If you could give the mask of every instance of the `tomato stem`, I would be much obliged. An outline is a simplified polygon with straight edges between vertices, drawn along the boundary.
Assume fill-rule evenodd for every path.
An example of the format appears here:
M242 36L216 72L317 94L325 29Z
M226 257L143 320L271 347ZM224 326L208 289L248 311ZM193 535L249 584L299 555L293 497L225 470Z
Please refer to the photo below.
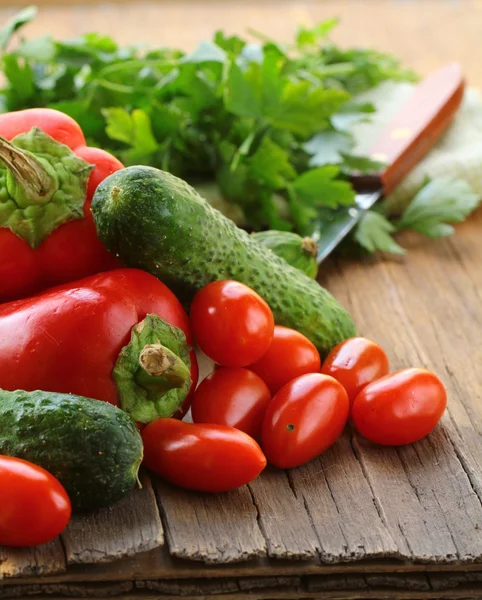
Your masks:
M146 344L139 355L139 368L134 377L137 384L142 387L150 391L165 392L175 388L182 388L190 378L190 370L180 357L163 345L159 344Z
M19 186L23 188L28 199L33 204L44 204L49 200L52 190L55 186L55 182L46 169L30 152L22 150L14 145L4 138L0 136L0 160L5 163L9 171Z

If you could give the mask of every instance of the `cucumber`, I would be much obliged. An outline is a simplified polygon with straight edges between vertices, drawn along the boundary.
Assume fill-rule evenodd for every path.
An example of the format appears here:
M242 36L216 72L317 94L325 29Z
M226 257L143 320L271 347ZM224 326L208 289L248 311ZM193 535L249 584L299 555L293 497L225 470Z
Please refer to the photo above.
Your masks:
M252 236L259 242L269 248L276 254L285 260L287 263L301 271L311 278L316 278L318 270L318 266L316 260L317 250L317 246L314 240L309 237L302 237L295 233L285 231L270 230L252 233Z
M324 357L334 345L356 333L352 318L331 295L316 282L288 264L212 207L186 182L170 174L151 167L132 166L112 174L101 183L95 192L91 208L99 237L107 248L127 266L143 269L156 276L166 284L182 299L189 301L200 288L212 281L227 279L237 280L251 287L265 299L272 309L276 323L298 330L312 341Z
M111 404L74 395L39 391L27 392L19 390L11 392L0 390L0 454L22 458L43 467L57 478L65 488L71 500L73 511L80 512L108 506L124 497L135 485L143 453L142 439L133 420L125 413Z

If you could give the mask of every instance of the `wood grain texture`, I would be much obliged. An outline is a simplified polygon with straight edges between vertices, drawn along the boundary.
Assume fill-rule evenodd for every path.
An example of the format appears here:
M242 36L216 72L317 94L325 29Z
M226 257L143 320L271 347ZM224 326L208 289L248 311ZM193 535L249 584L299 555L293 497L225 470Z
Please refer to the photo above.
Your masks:
M263 472L263 476L258 478L249 485L251 493L259 514L259 524L266 541L268 554L270 557L277 558L304 560L318 557L321 550L321 544L310 517L305 508L302 496L296 494L295 490L291 488L287 473L269 467Z
M253 590L249 592L249 600L271 600L275 599L292 600L310 598L316 599L351 600L363 599L380 600L439 600L443 598L451 599L480 600L482 596L482 587L476 584L470 584L457 589L432 591L407 588L402 590L400 586L390 587L377 587L362 589L355 585L346 589L325 589L313 591L307 590L304 586L276 587L259 590ZM210 595L203 593L189 593L193 587L188 584L186 588L186 594L170 593L148 592L143 588L122 594L123 600L178 600L180 596L186 600L204 600L210 596L219 600L233 600L246 599L247 595L244 590L240 591L224 592L220 584L219 592ZM50 600L65 600L80 592L74 589L68 596L49 596ZM112 598L112 594L99 596L89 596L104 600ZM86 586L83 591L86 597L92 591ZM13 595L3 596L13 598ZM224 586L230 585L225 581Z
M160 480L155 479L154 484L159 500L166 535L170 551L173 556L191 560L200 560L207 563L223 563L238 562L266 554L266 543L258 524L258 513L248 488L244 487L225 494L214 494L187 492Z
M402 553L378 513L372 491L364 476L362 469L352 449L350 432L346 432L326 453L302 467L292 470L289 474L295 493L302 497L321 544L321 560L330 563L379 557L401 557Z
M62 536L68 564L107 562L156 548L162 545L164 539L162 526L150 480L144 473L140 478L142 487L135 490L125 498L113 506L85 516L77 516L72 519Z
M66 569L66 561L60 540L57 539L49 543L32 549L4 548L0 547L0 581L10 578L26 577L47 576L53 574L63 573Z

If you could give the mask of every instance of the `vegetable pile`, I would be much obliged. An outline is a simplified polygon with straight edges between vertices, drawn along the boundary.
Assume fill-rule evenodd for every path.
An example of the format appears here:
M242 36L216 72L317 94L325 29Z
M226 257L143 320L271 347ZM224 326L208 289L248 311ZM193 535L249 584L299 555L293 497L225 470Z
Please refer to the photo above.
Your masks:
M350 314L316 280L313 242L285 229L305 230L321 204L330 209L353 201L353 192L345 177L351 169L368 170L376 165L350 154L350 139L342 124L372 109L355 103L351 95L384 79L407 77L394 60L370 51L340 51L326 40L332 22L299 33L295 47L288 50L268 40L257 46L220 34L188 56L172 50L148 51L118 48L112 40L92 35L67 44L44 38L24 43L2 57L7 83L3 94L5 109L30 107L0 115L0 394L0 505L5 509L0 524L0 545L34 546L56 538L68 524L71 513L95 510L120 500L135 487L141 465L176 485L204 492L225 492L251 482L269 463L281 469L298 467L322 453L342 435L348 423L374 444L395 445L416 442L433 431L447 406L444 386L433 373L417 368L390 373L386 353L374 342L357 336ZM228 198L242 204L246 225L276 227L281 230L249 234L212 206L177 173L191 180L214 175ZM33 15L27 8L0 32L0 46L5 49L13 32ZM195 345L215 363L214 371L199 384ZM346 145L337 159L323 157L327 136L344 136ZM419 202L419 211L432 233L439 226ZM417 207L401 219L417 223ZM88 143L110 148L123 162ZM190 408L193 423L183 420Z

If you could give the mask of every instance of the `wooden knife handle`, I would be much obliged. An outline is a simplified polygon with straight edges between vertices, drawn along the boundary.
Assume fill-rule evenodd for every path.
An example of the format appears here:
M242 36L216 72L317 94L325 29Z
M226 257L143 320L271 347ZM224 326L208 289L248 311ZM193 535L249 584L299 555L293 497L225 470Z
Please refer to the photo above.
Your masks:
M370 149L370 156L389 165L381 174L385 194L389 194L399 182L421 159L433 146L450 123L462 100L464 89L464 80L460 66L454 63L450 63L427 77L420 83Z

